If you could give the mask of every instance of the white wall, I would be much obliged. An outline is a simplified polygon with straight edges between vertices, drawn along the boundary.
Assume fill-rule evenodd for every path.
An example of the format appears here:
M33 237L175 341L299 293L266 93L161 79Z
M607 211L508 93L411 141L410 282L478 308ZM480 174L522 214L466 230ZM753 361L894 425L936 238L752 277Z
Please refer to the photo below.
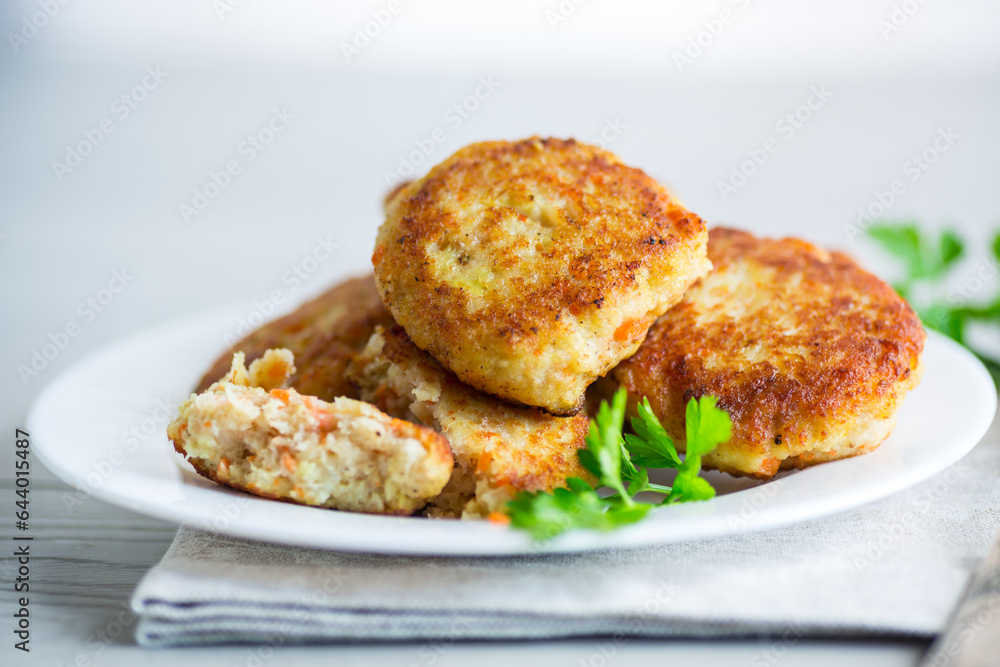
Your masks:
M708 78L817 78L892 79L928 76L950 77L996 76L1000 59L997 36L1000 25L1000 3L990 0L714 0L704 2L639 0L395 0L398 11L360 56L347 63L340 44L353 40L356 30L390 7L389 0L350 2L235 0L69 0L4 0L0 21L4 31L17 31L47 4L59 10L21 51L16 60L52 59L62 62L120 62L184 56L204 62L318 69L327 72L414 74L449 74L483 70ZM713 26L718 35L703 34L704 53L689 67L679 72L672 57Z

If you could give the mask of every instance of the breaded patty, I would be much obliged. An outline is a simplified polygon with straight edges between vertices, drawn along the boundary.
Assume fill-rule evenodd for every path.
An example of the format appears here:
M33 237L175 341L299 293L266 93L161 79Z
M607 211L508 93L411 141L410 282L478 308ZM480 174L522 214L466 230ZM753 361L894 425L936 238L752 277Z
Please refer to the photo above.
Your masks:
M224 378L182 404L179 415L167 428L176 450L187 458L200 474L219 483L260 496L315 506L368 513L409 515L440 493L453 472L453 458L447 442L433 430L390 417L368 404L342 397L330 403L283 387L294 371L292 354L286 350L269 350L246 370L242 353L235 353L230 371Z
M469 385L517 404L541 407L554 414L573 414L581 407L586 387L636 350L653 321L681 297L692 282L710 269L706 256L707 233L702 220L679 205L651 176L625 165L607 151L571 140L535 138L514 142L495 141L469 145L436 166L425 176L386 198L387 216L379 231L373 262L380 294L390 312L415 343Z
M433 516L481 517L501 510L517 491L549 490L564 485L567 477L592 478L579 464L576 451L584 446L589 424L586 416L556 417L538 409L513 406L462 383L411 342L401 328L378 329L369 344L351 366L351 376L358 385L361 397L394 416L418 420L440 432L449 443L456 459L451 481L440 496L431 502L428 513Z
M345 379L344 371L351 356L364 347L377 325L391 326L394 322L383 306L370 275L344 281L286 316L260 327L219 357L197 386L196 391L202 392L228 372L234 352L243 352L249 363L255 360L268 349L282 347L294 353L298 369L289 380L289 386L299 392L328 401L340 396L356 397L353 386Z
M714 394L733 419L733 438L703 459L705 465L736 474L768 479L780 469L795 468L870 452L889 436L905 394L919 382L925 333L916 314L894 290L841 253L830 253L798 239L759 239L741 230L711 229L708 252L715 269L691 288L683 299L657 322L636 354L613 371L612 377L628 389L632 402L645 395L673 438L683 446L685 403L692 397Z

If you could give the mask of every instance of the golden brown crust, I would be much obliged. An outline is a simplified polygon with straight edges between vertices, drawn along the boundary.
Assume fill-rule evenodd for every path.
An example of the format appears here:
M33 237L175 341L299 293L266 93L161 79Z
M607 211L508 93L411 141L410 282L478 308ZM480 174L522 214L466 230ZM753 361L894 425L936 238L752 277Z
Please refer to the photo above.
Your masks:
M202 392L228 372L234 352L244 352L248 364L261 356L268 348L287 348L294 354L298 370L289 380L289 386L304 394L313 395L324 400L331 400L338 396L356 397L355 390L345 376L345 369L352 355L364 347L377 325L391 326L394 322L383 306L370 275L344 281L284 317L259 328L221 355L200 381L195 391Z
M383 208L386 212L395 200L412 181L408 180L404 180L397 184L388 192L386 194L383 199Z
M574 141L534 138L516 142L484 142L466 147L390 197L373 258L380 293L389 310L413 340L466 383L515 403L538 406L557 414L571 414L581 408L585 387L635 350L652 321L676 301L695 278L706 273L704 221L677 204L655 180L603 150Z
M419 420L441 432L450 444L456 462L452 480L443 497L432 502L439 515L481 516L500 509L518 491L549 491L565 484L568 477L591 478L579 463L576 451L584 447L590 421L583 412L571 417L556 417L536 408L516 407L464 384L411 342L402 328L395 326L388 330L378 329L368 347L356 357L350 368L351 376L359 386L361 396L389 414Z
M845 254L829 253L799 239L759 239L743 231L719 228L711 229L708 252L715 269L690 289L682 301L656 323L638 352L613 371L613 377L629 390L633 401L646 395L672 436L683 444L683 409L689 398L713 394L734 420L734 438L706 459L706 464L730 472L768 478L782 468L801 467L872 450L888 436L904 394L918 382L925 333L916 314L887 284L863 270Z
M366 368L370 375L361 397L394 416L426 423L443 431L447 457L451 460L451 443L456 443L456 471L446 490L434 500L431 515L479 517L500 509L519 490L548 490L564 484L567 476L588 476L578 463L575 451L583 446L589 423L583 414L568 418L555 417L537 409L517 407L465 385L410 342L381 305L371 277L346 281L284 318L255 331L237 346L251 361L273 347L305 350L279 384L295 388L302 394L324 392L323 400L332 401L335 395L359 397L344 370L355 357L361 356L355 372ZM251 488L217 476L217 463L191 457L190 462L201 475L227 485L262 496L288 500L287 494L274 494L262 486ZM384 354L364 349L376 330L394 329ZM205 377L220 380L230 368L218 362ZM414 438L434 431L401 421L397 427L414 429ZM410 412L410 406L419 403L424 407L419 418ZM437 385L441 394L431 401L425 393ZM423 402L410 393L417 387ZM306 394L301 401L315 400ZM271 379L261 375L261 383Z

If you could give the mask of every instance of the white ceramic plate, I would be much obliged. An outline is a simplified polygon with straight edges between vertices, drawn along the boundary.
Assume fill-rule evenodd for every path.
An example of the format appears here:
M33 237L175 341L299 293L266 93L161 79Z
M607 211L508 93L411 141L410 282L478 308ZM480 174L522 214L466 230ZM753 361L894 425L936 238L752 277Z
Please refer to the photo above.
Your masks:
M925 372L921 386L906 398L894 435L872 454L784 474L766 483L730 479L725 475L709 473L720 494L711 501L659 508L637 525L609 533L574 531L539 547L518 531L489 523L374 516L313 508L262 499L219 486L194 474L166 438L165 430L178 402L186 397L204 369L224 347L222 334L233 330L241 312L214 311L170 323L120 341L79 362L49 385L33 405L28 422L36 456L57 475L81 491L74 496L84 502L88 495L151 516L225 534L257 540L335 550L417 554L488 555L539 552L569 552L719 537L816 518L856 507L919 483L964 456L986 432L996 409L996 392L990 377L975 357L949 339L930 333L925 352Z

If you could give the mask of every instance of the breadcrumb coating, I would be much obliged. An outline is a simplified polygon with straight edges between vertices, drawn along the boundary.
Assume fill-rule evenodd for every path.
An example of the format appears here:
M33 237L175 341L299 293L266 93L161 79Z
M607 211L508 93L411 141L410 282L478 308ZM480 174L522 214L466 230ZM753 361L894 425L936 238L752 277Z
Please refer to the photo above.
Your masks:
M506 503L519 491L549 491L565 484L567 478L575 476L594 481L578 462L577 450L584 447L589 424L586 414L560 418L538 409L513 406L464 384L411 342L400 327L387 330L379 328L364 351L352 363L350 371L362 397L392 415L419 421L438 430L449 442L455 457L455 468L451 480L443 493L430 504L428 513L434 516L484 517L503 510Z
M680 299L687 287L711 268L706 256L707 230L702 220L675 201L662 186L641 170L626 166L610 152L575 141L534 137L519 142L493 141L469 145L386 198L386 219L379 231L373 259L379 292L388 310L416 344L467 384L516 404L540 407L554 414L575 414L582 406L586 387L636 350L654 320Z
M703 459L703 465L739 475L768 479L782 469L799 468L872 451L890 435L905 394L919 383L922 368L920 359L926 335L916 314L890 286L861 268L846 255L826 251L799 239L760 239L740 230L713 228L707 251L715 269L691 288L681 302L659 319L636 354L613 371L612 377L628 390L633 403L645 395L675 441L684 447L684 409L689 398L714 394L733 420L733 438Z

